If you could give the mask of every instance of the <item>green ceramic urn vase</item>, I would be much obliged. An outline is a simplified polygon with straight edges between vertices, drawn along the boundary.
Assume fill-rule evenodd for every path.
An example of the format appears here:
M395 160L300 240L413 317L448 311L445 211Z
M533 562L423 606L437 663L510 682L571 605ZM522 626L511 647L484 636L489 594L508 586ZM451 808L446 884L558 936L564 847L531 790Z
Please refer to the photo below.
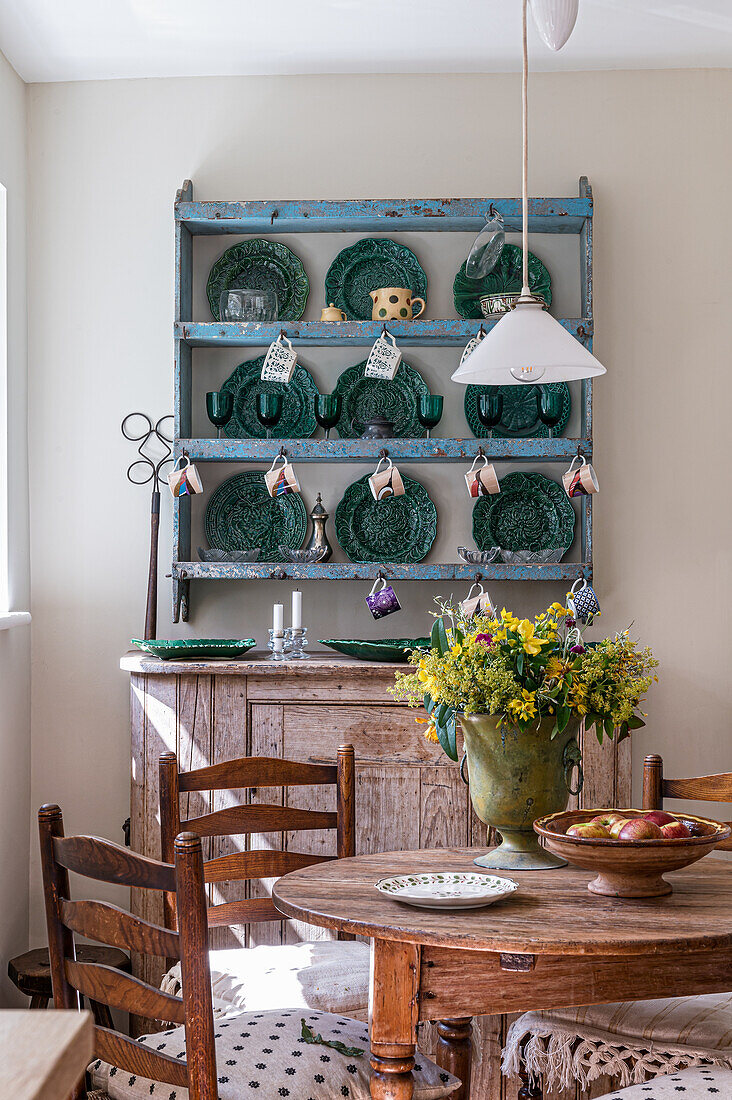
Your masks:
M580 720L570 721L564 732L551 739L554 717L545 717L525 731L503 727L499 729L497 716L486 714L461 715L457 716L463 733L472 805L479 819L498 830L502 838L501 845L473 861L480 866L506 870L547 869L562 866L567 862L541 848L532 823L542 816L563 810L567 804L570 793L577 794L582 784L581 766L578 767L577 786L571 787L573 769L580 759L577 738Z

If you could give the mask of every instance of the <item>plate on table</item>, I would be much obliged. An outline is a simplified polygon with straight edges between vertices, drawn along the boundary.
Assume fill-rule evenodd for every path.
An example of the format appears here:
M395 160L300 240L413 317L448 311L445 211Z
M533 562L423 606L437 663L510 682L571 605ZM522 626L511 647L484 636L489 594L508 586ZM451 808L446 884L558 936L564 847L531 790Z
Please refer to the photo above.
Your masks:
M325 299L344 311L349 320L372 320L372 300L368 292L385 287L405 287L411 289L412 295L426 299L427 277L416 256L409 248L390 239L380 238L365 238L340 251L328 270L325 280Z
M473 510L473 537L478 549L489 549L496 545L508 550L526 550L535 552L562 547L566 551L573 541L575 524L574 509L562 486L544 475L536 472L524 473L515 471L500 480L500 494L478 498Z
M415 649L429 649L431 643L430 638L423 638L403 639L347 640L319 639L319 643L345 655L363 660L398 663L407 663L411 651Z
M256 644L254 639L182 639L164 640L160 639L146 640L131 639L131 643L140 649L163 660L174 660L229 659L237 657L252 649Z
M483 279L473 280L467 276L464 262L455 277L453 287L454 307L460 316L466 319L482 319L484 315L481 306L481 298L492 295L519 294L522 288L522 249L517 245L505 244L496 266ZM551 278L544 264L533 253L529 252L529 283L532 293L542 297L548 307L551 303Z
M379 415L394 424L394 438L417 438L426 436L426 429L419 423L417 411L421 395L430 396L429 388L420 373L402 360L393 379L387 380L366 377L364 373L367 360L347 369L340 374L333 392L342 397L342 409L341 416L336 426L341 438L352 439L359 438L363 433L366 423Z
M307 438L313 435L317 427L314 411L314 398L319 392L312 376L304 366L298 364L289 383L266 381L260 379L264 355L238 365L220 389L233 394L233 414L222 430L228 438L266 438L266 427L258 420L256 412L256 398L258 393L278 393L282 395L282 414L278 423L272 430L277 438Z
M540 420L538 410L538 386L516 386L512 385L486 386L467 385L464 400L464 411L470 429L477 438L483 438L488 430L481 424L478 414L478 399L483 394L500 394L503 398L503 410L501 420L492 430L494 436L502 438L548 438L551 430ZM566 428L571 412L571 394L566 382L547 383L545 388L561 393L562 404L560 419L552 430L553 437L560 437Z
M520 885L512 880L473 871L459 872L445 871L396 876L379 880L374 886L382 894L394 900L422 908L453 910L475 908L489 905L515 892Z
M376 501L371 492L367 475L349 485L336 508L335 517L335 530L339 543L350 560L359 563L412 563L422 561L429 551L435 538L437 529L437 508L422 484L402 473L405 495L392 496Z
M262 471L249 470L234 475L226 480L213 491L206 507L204 526L206 536L212 548L229 551L260 549L260 561L281 562L280 544L298 549L304 541L307 525L307 510L300 494L289 493L273 498L269 496Z
M295 253L283 243L261 239L251 239L236 244L227 249L212 266L207 283L207 297L212 314L216 320L221 320L219 306L221 293L233 288L275 291L278 307L277 319L291 321L299 320L303 315L309 292L309 281L303 263Z

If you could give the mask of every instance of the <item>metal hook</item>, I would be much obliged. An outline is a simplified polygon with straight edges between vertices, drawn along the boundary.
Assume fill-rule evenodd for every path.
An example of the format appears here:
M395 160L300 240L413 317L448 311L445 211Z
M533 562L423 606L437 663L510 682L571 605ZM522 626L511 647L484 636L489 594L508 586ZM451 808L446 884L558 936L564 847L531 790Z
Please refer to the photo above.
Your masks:
M482 445L479 445L477 455L476 457L485 457L485 453Z
M273 225L276 218L278 217L279 213L277 209L274 209L271 216L271 225Z
M285 458L286 460L286 452L283 444L281 446L278 453L278 458Z
M285 330L282 328L280 328L279 337L281 339L287 338Z
M382 570L380 569L377 574L377 580L387 580L386 576Z
M583 449L581 445L578 445L577 449L577 453L576 458L580 459L584 457L584 454Z
M480 572L476 572L474 576L474 584L480 584L483 578L483 576Z
M489 208L488 215L489 219L495 218L498 212L495 207L492 201Z
M481 323L478 332L478 336L482 337L486 337L487 333L482 322Z
M580 338L584 338L587 334L584 325L580 324L577 329L577 334Z
M382 448L379 452L379 457L380 459L384 459L388 458L388 451L386 448Z

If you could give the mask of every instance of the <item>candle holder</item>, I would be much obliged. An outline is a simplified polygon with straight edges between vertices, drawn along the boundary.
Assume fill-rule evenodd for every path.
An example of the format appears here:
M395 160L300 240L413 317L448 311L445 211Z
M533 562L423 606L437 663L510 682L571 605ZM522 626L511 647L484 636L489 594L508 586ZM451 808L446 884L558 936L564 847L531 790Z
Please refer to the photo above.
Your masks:
M271 660L279 661L287 660L287 654L290 644L286 631L276 631L270 627L269 632L269 638L268 647L272 654Z
M288 627L285 631L285 637L288 654L288 659L306 659L308 655L304 651L308 643L306 637L308 629L304 627L300 628Z

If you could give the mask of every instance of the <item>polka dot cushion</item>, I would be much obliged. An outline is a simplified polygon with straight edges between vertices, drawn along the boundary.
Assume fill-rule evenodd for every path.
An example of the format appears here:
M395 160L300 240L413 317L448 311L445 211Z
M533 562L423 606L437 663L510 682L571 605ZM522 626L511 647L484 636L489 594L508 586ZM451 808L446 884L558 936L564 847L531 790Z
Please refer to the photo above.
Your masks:
M732 1070L714 1067L698 1067L663 1076L650 1081L603 1095L602 1100L716 1100L728 1100L732 1095Z
M216 1052L219 1100L370 1100L369 1082L370 1074L368 1035L364 1024L344 1016L292 1009L284 1011L230 1015L215 1022ZM186 1100L189 1091L146 1079L97 1060L90 1066L93 1087L104 1089L111 1100ZM460 1081L417 1052L414 1073L414 1100L440 1100L455 1090ZM138 1042L177 1058L185 1058L184 1027L180 1027L161 1033L144 1036ZM311 1035L320 1036L326 1043L312 1042L303 1037L303 1018ZM329 1044L333 1042L350 1049L345 1054Z

